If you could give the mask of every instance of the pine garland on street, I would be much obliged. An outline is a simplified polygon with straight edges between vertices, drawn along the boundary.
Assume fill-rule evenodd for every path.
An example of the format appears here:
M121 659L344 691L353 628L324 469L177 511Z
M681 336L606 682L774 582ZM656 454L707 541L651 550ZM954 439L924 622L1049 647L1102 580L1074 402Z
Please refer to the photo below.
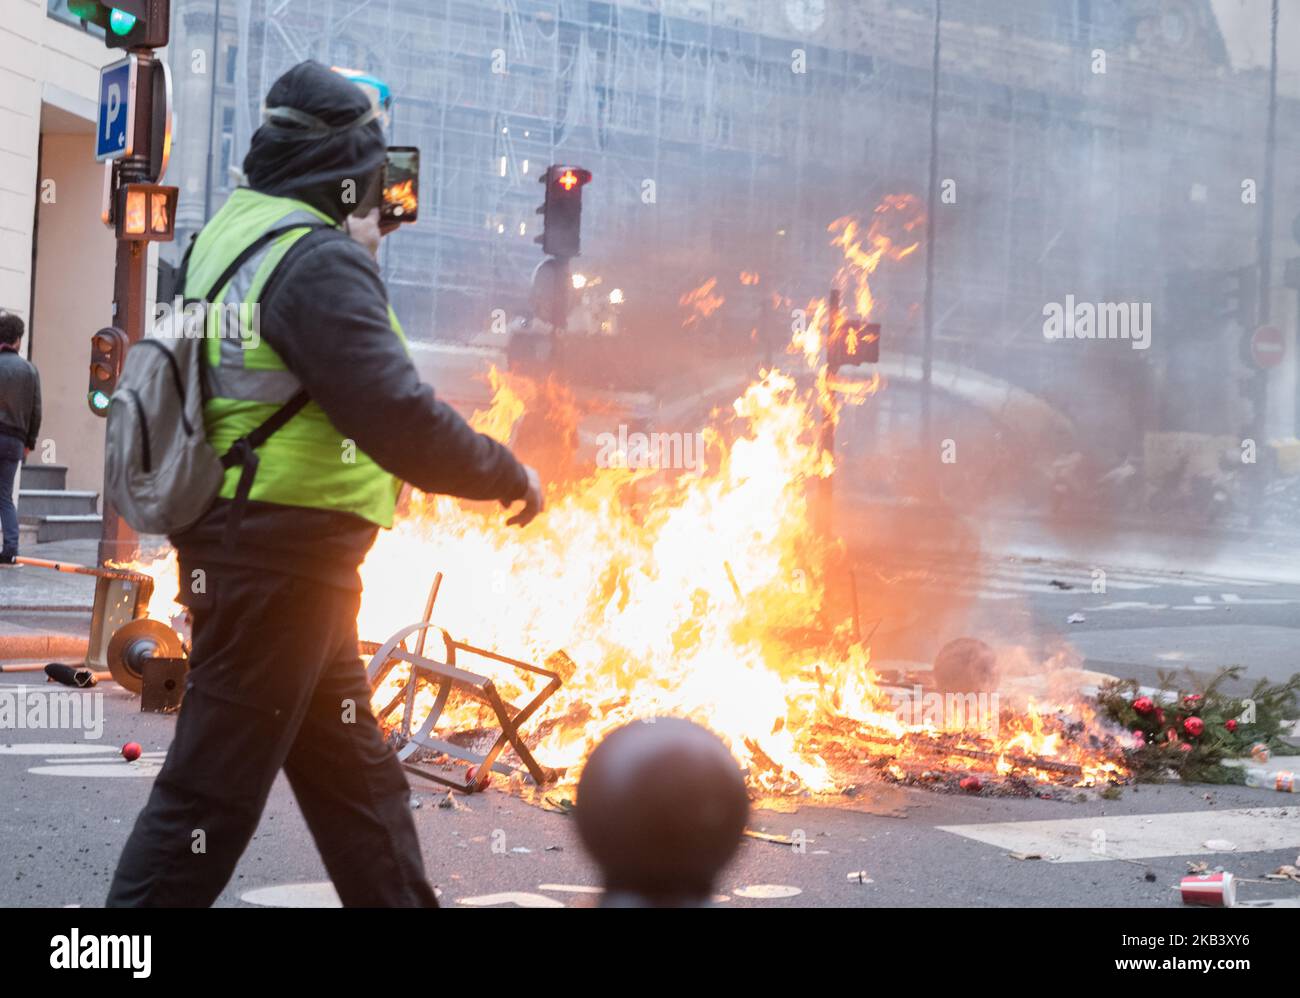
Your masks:
M1231 696L1221 691L1224 684L1241 678L1243 666L1226 667L1208 681L1190 671L1159 673L1160 688L1179 691L1175 694L1142 695L1137 679L1110 681L1097 693L1101 714L1133 734L1137 744L1125 752L1135 780L1160 781L1176 777L1190 782L1239 783L1245 780L1244 768L1224 765L1225 760L1278 751L1295 751L1281 739L1289 721L1297 716L1297 699L1300 694L1300 672L1279 685L1260 679L1248 697Z

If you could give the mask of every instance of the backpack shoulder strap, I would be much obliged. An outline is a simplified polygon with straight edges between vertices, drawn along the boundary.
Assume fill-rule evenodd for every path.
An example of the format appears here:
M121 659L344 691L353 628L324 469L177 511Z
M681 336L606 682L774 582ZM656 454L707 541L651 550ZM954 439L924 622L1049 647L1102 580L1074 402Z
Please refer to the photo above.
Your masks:
M327 223L296 223L275 228L267 231L243 250L221 274L202 300L210 303L225 287L242 267L268 244L288 233L301 229L317 230L334 228ZM276 270L291 256L298 243L294 244L277 265ZM184 265L188 268L188 254Z
M310 395L304 389L298 391L252 431L238 439L220 459L223 469L242 468L224 531L223 544L228 548L234 547L260 462L256 452L271 436L282 428L310 402ZM291 246L268 277L259 296L259 301L266 298L290 259L337 230L327 223L313 224L300 223L270 230L242 252L223 273L204 300L209 301L221 292L242 266L265 245L288 232L303 228L311 230Z

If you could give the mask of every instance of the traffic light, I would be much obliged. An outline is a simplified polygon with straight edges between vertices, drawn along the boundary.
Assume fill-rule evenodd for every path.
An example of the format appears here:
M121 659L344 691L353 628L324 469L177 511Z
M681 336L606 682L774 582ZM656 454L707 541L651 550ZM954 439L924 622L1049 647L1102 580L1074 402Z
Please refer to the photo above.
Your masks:
M580 255L582 189L592 178L590 171L577 167L552 165L539 179L546 187L544 204L536 210L543 216L543 233L534 239L541 244L545 253L552 256L570 258Z
M92 336L88 403L92 413L101 417L106 416L121 372L126 351L129 343L127 334L117 327L105 327Z
M832 329L827 346L827 359L829 371L834 374L840 367L869 363L879 363L880 333L881 328L879 323L863 323L846 320L836 323Z
M68 8L73 15L104 29L106 46L119 49L144 48L156 49L165 47L169 41L170 0L113 0L109 2L97 2L93 0L68 0Z

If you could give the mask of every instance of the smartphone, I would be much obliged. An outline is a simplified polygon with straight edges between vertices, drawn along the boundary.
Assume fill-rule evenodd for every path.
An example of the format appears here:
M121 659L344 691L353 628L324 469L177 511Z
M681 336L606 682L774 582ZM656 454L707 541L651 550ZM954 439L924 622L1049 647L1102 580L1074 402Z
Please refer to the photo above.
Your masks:
M388 147L385 168L381 209L381 222L414 222L418 219L419 203L419 177L420 153L417 147Z

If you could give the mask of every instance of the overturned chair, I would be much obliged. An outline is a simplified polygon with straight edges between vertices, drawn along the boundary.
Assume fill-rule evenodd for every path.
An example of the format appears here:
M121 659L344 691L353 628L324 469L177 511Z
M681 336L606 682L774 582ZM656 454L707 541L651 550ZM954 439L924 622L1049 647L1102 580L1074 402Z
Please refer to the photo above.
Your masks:
M454 639L447 630L430 622L443 577L439 572L432 584L422 620L400 630L375 649L366 670L372 694L381 688L394 670L404 663L410 666L409 675L389 700L373 713L382 726L394 727L398 742L397 755L407 772L470 794L484 788L494 771L507 777L523 771L499 761L502 753L509 745L524 765L527 777L538 787L554 781L561 773L538 763L520 735L520 727L562 686L559 673ZM487 752L482 755L434 735L453 689L489 707L502 729ZM522 708L504 700L492 679L461 668L457 663L458 653L492 661L547 680L542 689ZM450 779L428 766L418 764L413 758L422 748L470 764L463 780ZM412 730L417 690L422 679L435 689L434 706L416 730ZM441 658L424 654L430 631L436 631L441 641ZM393 725L388 720L399 706L403 708L400 721Z

